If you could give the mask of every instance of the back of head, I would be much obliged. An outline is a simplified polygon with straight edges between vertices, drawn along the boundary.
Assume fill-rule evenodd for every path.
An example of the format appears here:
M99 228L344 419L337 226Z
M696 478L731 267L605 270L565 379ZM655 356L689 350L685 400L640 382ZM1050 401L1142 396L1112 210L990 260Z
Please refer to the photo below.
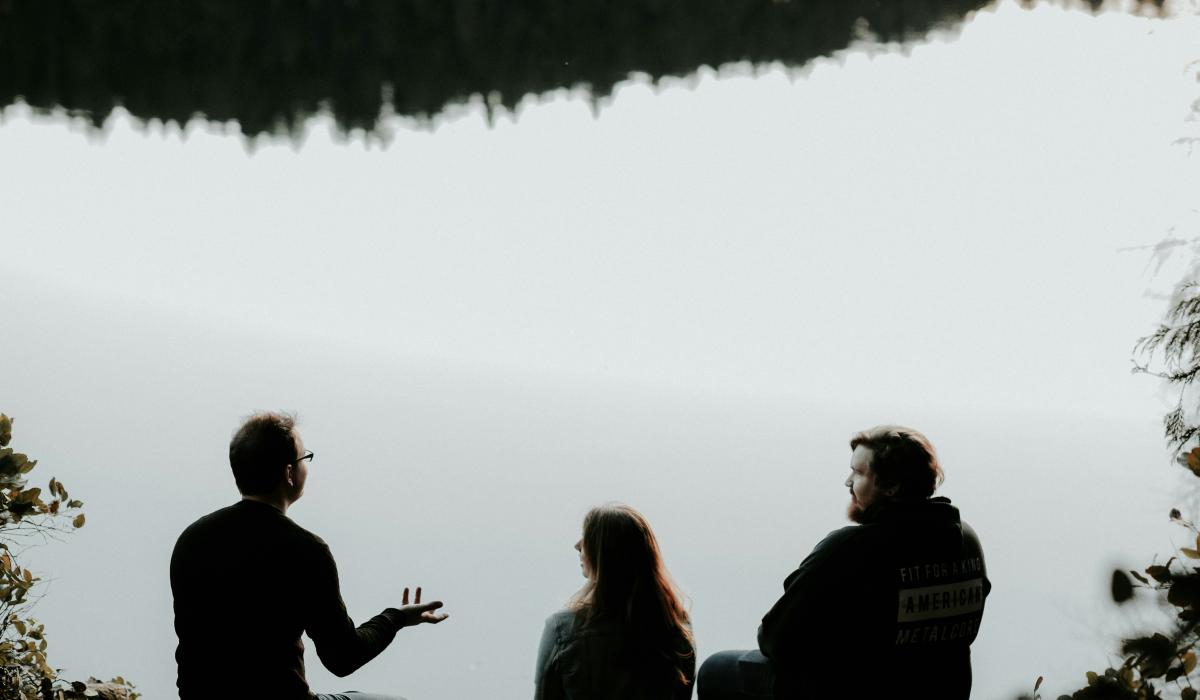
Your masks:
M248 417L232 438L229 448L229 459L238 489L243 495L260 496L270 493L283 483L286 465L296 461L296 442L294 432L295 418L287 414L272 412L260 412Z
M930 498L943 479L943 473L935 451L929 440L917 430L897 425L880 425L855 434L850 442L851 450L861 445L873 451L870 466L878 485L885 489L898 487L894 498L898 500L915 501Z
M622 627L630 640L628 650L635 659L659 670L672 671L671 676L686 680L687 674L682 669L691 658L693 645L688 616L679 594L663 564L657 541L646 519L634 508L621 504L610 504L592 509L584 519L582 546L592 572L588 583L577 595L573 604L588 619L602 619L614 622Z

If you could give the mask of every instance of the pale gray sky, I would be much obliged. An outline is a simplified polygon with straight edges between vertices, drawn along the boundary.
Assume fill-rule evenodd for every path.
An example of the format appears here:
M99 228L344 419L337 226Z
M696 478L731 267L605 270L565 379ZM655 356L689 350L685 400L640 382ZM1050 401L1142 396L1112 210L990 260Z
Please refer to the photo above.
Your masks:
M1163 303L1144 296L1175 281L1149 274L1149 253L1117 251L1196 231L1197 161L1171 141L1188 133L1197 18L1164 21L1008 4L976 17L958 36L871 56L852 52L796 75L735 67L657 88L632 80L595 116L584 97L564 94L534 101L489 127L478 108L460 110L428 131L397 122L388 148L336 141L319 121L302 145L262 144L250 155L240 138L201 125L143 133L119 116L102 139L13 107L0 127L0 275L7 335L32 339L0 348L0 410L17 417L16 443L88 500L90 525L70 543L33 552L58 579L39 611L51 632L52 662L84 674L121 673L140 681L149 698L169 696L173 681L166 557L180 528L233 496L222 455L237 418L258 407L300 410L306 442L319 456L312 487L294 517L332 543L356 619L392 603L395 586L421 583L446 599L453 618L437 630L418 630L352 680L422 698L462 697L491 686L524 697L541 620L574 590L573 533L588 505L623 497L648 512L692 601L703 653L753 642L753 630L786 575L818 538L841 523L846 436L870 423L900 420L928 430L949 460L947 490L984 537L997 587L975 656L979 698L1003 697L1045 673L1053 697L1107 657L1102 610L1106 567L1125 556L1131 566L1166 548L1173 481L1156 434L1162 403L1151 380L1128 375L1130 346L1157 321ZM342 688L311 659L310 675L321 690ZM735 571L744 575L745 594L729 601Z

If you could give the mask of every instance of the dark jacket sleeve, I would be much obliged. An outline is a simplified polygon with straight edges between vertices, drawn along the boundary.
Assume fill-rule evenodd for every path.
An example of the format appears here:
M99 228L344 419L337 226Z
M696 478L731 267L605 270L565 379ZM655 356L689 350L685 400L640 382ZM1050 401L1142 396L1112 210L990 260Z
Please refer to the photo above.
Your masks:
M848 577L846 562L848 548L859 529L856 525L834 531L818 544L794 572L785 579L783 595L765 615L758 630L758 642L760 650L767 657L778 658L787 656L797 648L801 640L820 636L831 601Z
M553 615L547 619L539 645L535 670L535 700L564 700L566 696L563 688L560 670L555 662L557 653L560 649L560 634L561 614Z
M978 557L983 566L981 573L981 577L983 580L983 594L986 599L992 588L992 584L986 573L986 562L980 542L974 530L967 523L962 523L961 527L964 537L964 556L968 557L973 556Z
M341 595L336 565L328 548L322 541L314 544L310 570L306 571L311 593L305 630L316 646L318 656L325 667L339 678L349 675L372 659L391 643L401 625L402 615L397 609L389 608L356 628L348 615Z

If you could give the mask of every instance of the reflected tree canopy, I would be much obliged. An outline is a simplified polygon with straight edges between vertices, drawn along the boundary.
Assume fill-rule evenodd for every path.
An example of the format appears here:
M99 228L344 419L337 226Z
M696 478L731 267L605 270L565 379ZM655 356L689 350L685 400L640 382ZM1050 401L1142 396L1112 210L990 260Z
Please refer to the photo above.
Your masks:
M491 106L514 107L523 97L565 88L582 88L601 98L632 73L684 77L702 67L741 62L799 67L866 37L885 42L916 40L938 28L954 28L973 12L991 3L980 0L539 0L310 0L306 2L213 0L0 0L0 106L23 101L39 111L63 108L100 126L117 105L141 119L183 123L196 116L219 122L236 120L244 134L299 133L308 117L326 107L342 129L375 130L386 104L399 115L427 119L479 95ZM1161 10L1162 0L1142 0L1141 6ZM1099 10L1101 0L1085 3Z

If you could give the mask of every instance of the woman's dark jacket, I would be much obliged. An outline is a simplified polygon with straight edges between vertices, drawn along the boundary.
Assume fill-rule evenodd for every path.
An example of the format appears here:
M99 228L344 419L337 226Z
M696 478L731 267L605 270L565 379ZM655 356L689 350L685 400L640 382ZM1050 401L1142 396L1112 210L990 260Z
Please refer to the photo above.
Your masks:
M638 652L628 633L615 623L598 620L586 622L582 613L567 610L556 613L547 619L539 648L535 674L535 700L686 700L691 697L695 674L695 656L692 644L681 639L679 651L688 683L679 681L672 669L653 657L653 652Z

